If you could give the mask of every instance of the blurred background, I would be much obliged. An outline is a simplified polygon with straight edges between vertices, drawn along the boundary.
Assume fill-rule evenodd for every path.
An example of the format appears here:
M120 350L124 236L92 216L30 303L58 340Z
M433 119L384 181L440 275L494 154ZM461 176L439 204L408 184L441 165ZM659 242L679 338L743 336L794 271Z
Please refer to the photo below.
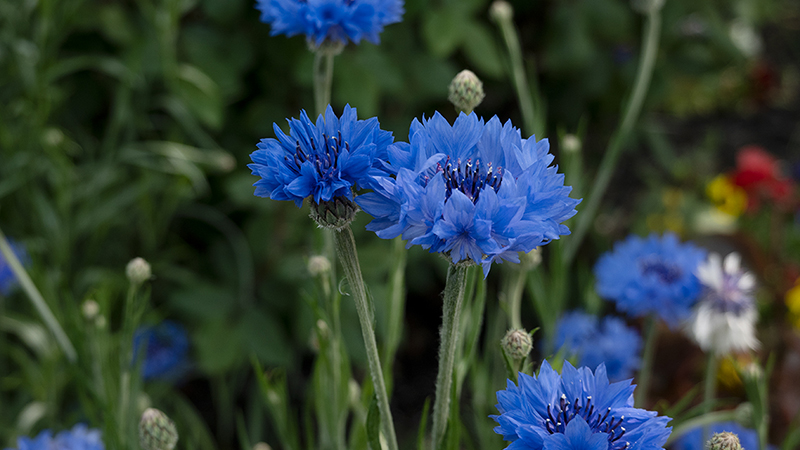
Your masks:
M259 139L273 136L272 124L313 109L312 56L303 37L272 36L250 0L6 0L0 2L0 224L4 234L25 248L30 275L81 354L93 351L80 345L90 325L80 306L91 298L107 316L111 330L119 326L127 284L124 265L138 255L152 265L151 304L144 323L179 323L188 338L185 360L177 374L144 381L147 395L174 410L202 448L240 448L243 427L252 442L274 440L275 433L253 374L253 358L264 367L285 367L291 393L303 405L314 354L309 261L323 247L305 208L253 196L255 178L245 166ZM782 437L800 406L800 331L800 299L788 295L800 275L800 215L796 184L800 176L800 2L792 0L668 0L664 6L662 36L654 75L642 116L578 258L587 272L600 252L629 233L673 231L713 247L740 250L763 283L762 340L777 360L773 387L785 394L773 404L773 435ZM502 35L489 16L489 0L408 0L403 21L384 30L380 44L348 45L335 61L332 103L336 112L349 102L363 118L378 116L382 128L406 141L411 120L439 111L452 120L457 114L447 100L447 84L462 69L471 69L483 80L486 98L475 112L522 124ZM543 111L541 126L559 163L567 134L577 140L589 178L594 174L635 77L643 18L624 0L512 1L527 71ZM61 429L93 416L75 385L90 383L57 352L21 289L0 297L0 444L12 444L17 435L48 428ZM417 247L408 251L406 320L394 373L393 407L401 438L413 440L424 398L432 396L445 263ZM393 245L363 230L369 219L362 213L354 225L364 275L373 292L381 339L384 287L393 263L385 257ZM737 156L757 148L777 184L751 191L734 176L749 169ZM365 364L354 308L344 301L342 330L357 378L364 378ZM703 355L664 357L680 377L658 389L669 398L701 380L691 369ZM668 356L670 345L689 346L676 335L661 345ZM575 180L577 196L586 196L589 179ZM522 318L531 329L538 320L527 305ZM585 303L578 288L568 305ZM745 191L744 202L730 193Z

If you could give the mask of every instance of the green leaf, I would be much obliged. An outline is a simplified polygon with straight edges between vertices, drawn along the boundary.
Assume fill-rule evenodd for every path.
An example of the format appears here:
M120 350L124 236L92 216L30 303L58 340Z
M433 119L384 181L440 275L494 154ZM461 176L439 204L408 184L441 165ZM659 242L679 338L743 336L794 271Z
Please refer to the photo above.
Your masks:
M452 8L448 8L437 11L432 11L426 16L423 25L423 35L430 50L434 55L441 57L446 57L453 53L461 42L464 35L464 30L463 25L465 17L460 14L455 14L458 9Z
M366 428L368 441L371 449L374 450L381 450L380 439L380 426L381 422L380 413L378 405L377 397L373 395L368 411L366 422Z
M223 108L220 91L217 83L196 66L183 64L178 67L176 82L173 87L176 94L197 117L200 121L211 128L218 129L222 125L223 113Z
M465 54L469 60L481 74L495 78L500 78L503 74L503 65L498 55L500 52L492 35L484 24L476 22L468 22L463 26L465 38L462 43Z

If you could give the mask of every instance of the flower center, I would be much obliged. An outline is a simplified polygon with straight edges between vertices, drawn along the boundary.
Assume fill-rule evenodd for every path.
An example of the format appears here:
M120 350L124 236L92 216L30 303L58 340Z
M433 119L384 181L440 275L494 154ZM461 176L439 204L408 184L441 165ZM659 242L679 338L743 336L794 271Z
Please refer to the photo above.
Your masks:
M750 292L739 287L740 275L729 275L727 274L723 276L722 290L711 289L707 289L705 299L714 309L722 313L732 313L738 316L748 309L752 307L753 299Z
M311 152L307 153L303 149L299 140L296 141L296 150L292 157L296 167L288 166L298 174L301 165L307 161L310 161L320 176L320 177L325 178L332 176L337 170L338 157L343 148L349 152L349 142L342 142L341 132L339 132L338 137L330 137L323 133L324 146L322 146L318 149L313 137L310 137ZM289 161L289 156L285 156L284 160Z
M587 397L585 405L581 405L580 398L571 403L567 400L566 395L562 394L559 404L555 406L548 404L547 408L548 416L545 420L545 428L550 434L565 433L567 424L577 416L581 416L595 433L600 432L608 434L609 445L608 450L620 450L627 449L630 444L622 438L627 430L621 426L626 416L617 419L611 414L611 407L604 411L595 411L591 396Z
M644 260L640 263L643 274L648 275L654 275L658 277L663 284L671 284L676 282L681 277L682 273L681 269L677 265L670 264L657 257L652 257Z
M463 192L474 204L478 201L481 191L490 186L496 193L501 185L503 174L502 168L498 167L496 173L493 173L491 162L484 165L478 160L473 164L471 159L467 159L462 170L462 164L459 159L454 166L449 156L444 162L444 167L441 163L437 163L436 172L442 171L445 179L446 193L445 202L451 195L454 189Z

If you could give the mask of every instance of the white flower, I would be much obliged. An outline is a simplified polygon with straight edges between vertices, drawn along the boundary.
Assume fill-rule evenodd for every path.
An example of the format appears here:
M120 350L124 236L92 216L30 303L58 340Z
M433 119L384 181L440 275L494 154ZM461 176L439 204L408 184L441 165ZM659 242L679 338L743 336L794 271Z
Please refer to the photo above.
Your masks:
M757 319L757 313L754 302L753 293L755 286L755 275L740 268L741 257L736 253L731 253L722 261L720 255L712 253L706 262L698 267L696 275L705 288L689 325L690 333L704 351L712 351L718 354L726 354L736 351L752 350L758 348L759 342L755 336L755 323Z

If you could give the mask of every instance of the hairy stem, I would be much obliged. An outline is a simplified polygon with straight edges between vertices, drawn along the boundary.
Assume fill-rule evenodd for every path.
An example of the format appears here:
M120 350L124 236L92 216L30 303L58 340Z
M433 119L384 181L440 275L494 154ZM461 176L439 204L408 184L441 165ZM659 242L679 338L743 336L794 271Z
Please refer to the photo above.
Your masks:
M365 345L369 369L378 403L383 431L390 450L399 450L382 369L374 331L374 318L367 298L367 294L360 268L353 233L348 225L344 228L333 232L338 255L342 264L358 314L363 338Z
M433 413L432 445L434 450L438 450L442 445L449 417L451 389L453 378L455 357L458 343L458 327L467 281L467 265L450 265L444 292L443 318L440 336L439 365L435 393L435 399Z

